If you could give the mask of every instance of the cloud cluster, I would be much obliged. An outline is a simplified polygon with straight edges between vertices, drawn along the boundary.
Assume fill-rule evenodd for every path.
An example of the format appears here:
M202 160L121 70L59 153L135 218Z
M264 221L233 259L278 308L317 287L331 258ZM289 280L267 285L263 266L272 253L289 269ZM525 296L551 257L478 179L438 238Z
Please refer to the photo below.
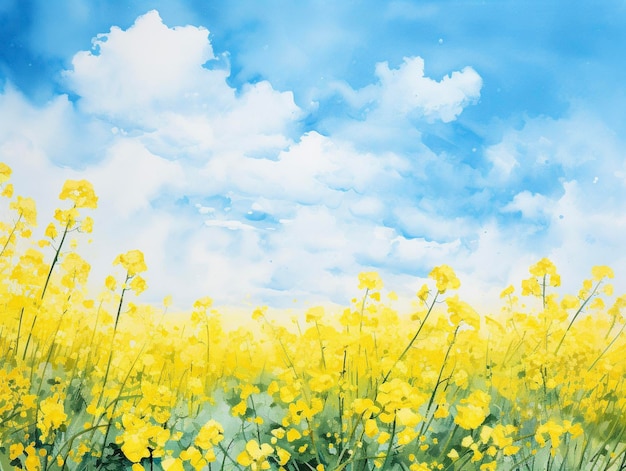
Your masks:
M133 248L143 249L149 266L147 299L154 302L171 292L183 306L206 294L220 303L289 305L293 298L314 302L327 300L343 303L355 293L357 272L377 268L390 286L410 296L433 265L449 263L460 271L470 301L496 297L507 282L520 278L537 256L552 255L574 273L587 272L591 263L600 263L620 246L616 232L625 224L616 194L624 194L623 144L603 121L580 111L558 121L544 118L527 119L522 127L504 129L500 141L479 152L429 147L424 130L436 127L445 137L468 106L479 102L484 79L470 66L436 79L426 77L423 58L409 56L395 68L381 61L372 72L371 83L357 89L337 80L316 94L319 110L338 97L344 102L342 114L321 116L319 130L302 123L310 111L298 106L292 91L279 91L265 79L236 88L230 84L229 54L214 52L207 29L195 26L168 27L156 11L150 11L125 30L116 27L94 38L92 50L77 52L63 78L70 96L61 95L43 106L30 105L17 90L5 86L0 102L0 158L14 166L18 188L42 202L42 218L52 214L55 194L65 178L89 178L100 197L94 241L88 249L98 279L104 279L116 254Z

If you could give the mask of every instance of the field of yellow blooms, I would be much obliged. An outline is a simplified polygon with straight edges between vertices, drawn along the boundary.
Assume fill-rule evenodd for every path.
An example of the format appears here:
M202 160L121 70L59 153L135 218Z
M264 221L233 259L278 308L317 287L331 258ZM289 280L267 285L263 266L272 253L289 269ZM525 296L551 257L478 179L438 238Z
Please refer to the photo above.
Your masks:
M480 314L454 294L461 282L446 264L434 268L416 298L422 308L399 314L376 272L358 275L360 296L341 312L329 312L321 307L309 309L302 323L275 322L266 307L254 309L248 325L226 330L209 298L198 299L186 315L167 315L167 298L162 307L131 303L129 299L145 290L147 266L140 250L126 252L113 261L121 277L108 276L95 296L86 287L91 266L75 250L79 234L92 232L93 222L89 214L98 204L90 182L67 180L60 193L60 205L41 240L33 240L32 230L38 222L34 200L14 195L9 166L0 163L1 222L0 227L0 470L315 470L355 471L378 470L626 470L626 383L625 296L613 296L610 267L595 266L577 294L559 295L560 276L549 259L538 260L518 290L510 286L502 292L502 311L490 316Z

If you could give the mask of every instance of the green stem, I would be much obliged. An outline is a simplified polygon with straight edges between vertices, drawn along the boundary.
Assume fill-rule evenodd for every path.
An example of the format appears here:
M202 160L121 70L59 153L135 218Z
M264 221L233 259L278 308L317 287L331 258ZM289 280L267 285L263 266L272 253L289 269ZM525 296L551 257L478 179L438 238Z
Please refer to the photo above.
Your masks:
M6 242L0 252L0 257L3 255L9 244L14 234L23 215L21 211L18 218L11 232L8 237Z
M122 307L124 299L124 295L127 289L125 286L122 290L119 303L114 326L112 339L111 343L111 347L103 380L102 390L101 390L99 398L97 402L96 407L100 405L108 379L108 377L110 370L114 348L114 344L118 325ZM130 277L127 273L125 285L128 281Z
M321 334L319 327L319 325L317 321L315 321L315 325L317 330L320 348L321 354L321 356L322 364L325 371L327 368L324 351L325 347L323 345Z
M399 357L396 360L387 373L383 377L382 383L385 383L388 379L391 373L395 367L404 357L412 347L419 335L426 322L432 311L436 302L439 293L437 293L434 298L431 304L423 321L421 322L419 327L415 334Z
M442 383L442 378L446 363L456 339L459 328L459 325L455 329L452 340L449 345L447 350L441 367L438 376L437 380L430 396L425 415L425 419L428 418L430 411L435 399L436 393L439 387ZM420 429L419 435L422 435L427 424L428 423L424 420ZM430 424L429 420L428 424Z
M576 319L580 314L584 308L597 291L600 285L601 281L598 281L591 293L585 300L581 305L577 311L572 318L555 351L555 356L561 347L566 336Z
M617 334L607 346L603 351L594 361L588 369L588 371L592 371L591 370L603 356L604 356L617 340L623 332L626 327L625 323Z
M70 220L68 220L58 247L57 248L52 262L45 282L42 291L37 308L34 315L30 330L29 331L24 350L22 359L25 360L28 349L32 336L34 329L42 303L48 287L53 271L59 259L61 250L63 246L64 242L69 231L70 224L74 223Z
M386 466L389 460L392 451L396 428L396 418L394 415L394 418L392 426L391 436L390 436L388 448L385 457L385 459L381 468L382 469L388 469Z

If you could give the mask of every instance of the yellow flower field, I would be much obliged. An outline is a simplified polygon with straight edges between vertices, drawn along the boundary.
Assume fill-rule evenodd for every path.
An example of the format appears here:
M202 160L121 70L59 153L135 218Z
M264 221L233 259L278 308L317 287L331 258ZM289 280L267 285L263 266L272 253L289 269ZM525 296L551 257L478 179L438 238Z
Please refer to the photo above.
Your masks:
M91 233L97 197L89 181L67 181L60 193L60 206L52 221L44 221L45 239L33 240L32 229L39 223L34 200L14 195L10 167L0 164L3 221L0 225L0 351L0 469L49 470L359 470L626 470L626 384L625 296L613 295L611 269L600 265L582 277L579 293L559 293L560 277L554 264L545 258L530 267L529 278L502 291L502 310L496 314L482 315L455 294L461 283L450 266L433 267L429 282L415 295L421 309L400 313L375 272L355 274L355 300L337 313L319 306L303 313L303 322L276 322L266 306L252 310L248 325L226 329L210 298L199 299L188 314L169 315L166 308L130 302L145 289L149 263L138 249L117 256L110 274L95 295L86 288L91 265L75 251L81 233Z

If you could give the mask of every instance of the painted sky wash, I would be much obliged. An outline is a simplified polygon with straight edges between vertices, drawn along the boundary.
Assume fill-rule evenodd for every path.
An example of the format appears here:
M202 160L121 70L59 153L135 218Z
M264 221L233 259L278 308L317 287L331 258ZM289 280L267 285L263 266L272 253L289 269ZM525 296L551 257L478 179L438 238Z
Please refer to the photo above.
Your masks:
M572 292L593 264L610 264L616 271L616 291L624 291L625 103L626 5L615 0L596 5L573 2L486 2L438 1L284 2L112 1L0 1L0 160L12 166L16 191L35 198L42 219L50 220L55 205L48 195L57 194L66 179L89 179L100 198L93 243L85 251L94 268L94 279L103 280L112 261L119 252L141 248L151 269L145 299L157 301L170 291L184 307L205 294L222 304L261 303L289 307L293 299L345 303L357 273L375 269L400 293L414 295L433 266L448 263L463 281L464 298L473 301L496 298L502 286L526 276L528 266L546 255L562 269L564 288Z

